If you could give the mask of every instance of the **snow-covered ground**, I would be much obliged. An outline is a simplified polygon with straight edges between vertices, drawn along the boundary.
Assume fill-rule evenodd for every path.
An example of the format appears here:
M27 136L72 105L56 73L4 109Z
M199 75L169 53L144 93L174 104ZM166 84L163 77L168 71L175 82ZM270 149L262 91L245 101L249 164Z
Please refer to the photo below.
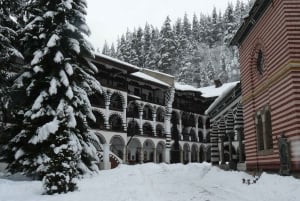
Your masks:
M4 179L0 179L0 201L101 201L189 201L193 200L198 201L294 201L300 200L300 181L291 177L284 177L263 173L257 183L249 185L241 183L243 178L249 179L253 180L253 177L242 172L233 172L221 170L208 164L190 164L186 165L178 164L171 165L161 164L148 164L130 166L124 165L112 170L101 171L98 175L78 181L79 190L71 193L51 196L46 195L42 195L42 189L41 182L37 181L15 181Z

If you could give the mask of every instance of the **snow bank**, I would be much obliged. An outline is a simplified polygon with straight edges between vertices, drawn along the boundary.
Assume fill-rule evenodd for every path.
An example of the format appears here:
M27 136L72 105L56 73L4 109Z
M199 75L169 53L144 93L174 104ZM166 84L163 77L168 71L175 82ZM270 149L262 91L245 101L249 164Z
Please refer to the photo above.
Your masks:
M253 177L243 172L233 172L221 170L206 163L200 164L190 164L186 165L178 164L171 165L163 164L156 165L151 163L132 166L122 165L115 169L102 171L96 176L84 179L78 182L79 190L75 192L61 195L47 196L49 195L41 195L42 191L42 186L41 182L35 181L13 181L5 179L0 179L0 201L35 201L39 200L48 201L54 201L58 200L63 201L91 201L95 200L108 201L188 201L190 200L201 201L209 200L214 201L262 201L293 201L298 200L300 193L300 181L290 177L282 177L277 175L263 174L256 184L247 185L242 183L242 178L251 179Z

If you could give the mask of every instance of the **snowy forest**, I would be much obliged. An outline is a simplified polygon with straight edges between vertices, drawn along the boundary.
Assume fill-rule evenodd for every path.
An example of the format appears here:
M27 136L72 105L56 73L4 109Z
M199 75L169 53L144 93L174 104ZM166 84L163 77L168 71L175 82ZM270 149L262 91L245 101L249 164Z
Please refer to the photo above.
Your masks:
M213 81L218 79L223 83L225 83L239 80L239 72L238 51L236 47L230 47L229 44L231 39L248 13L253 1L247 3L237 0L234 5L230 2L223 13L214 8L211 15L200 14L200 16L194 14L191 20L187 14L173 22L168 16L163 23L161 30L147 23L144 28L139 27L133 31L128 30L126 34L122 34L116 45L114 44L109 45L105 43L100 53L113 57L140 67L159 71L173 75L177 81L186 84L194 85L196 87L203 87L213 84Z

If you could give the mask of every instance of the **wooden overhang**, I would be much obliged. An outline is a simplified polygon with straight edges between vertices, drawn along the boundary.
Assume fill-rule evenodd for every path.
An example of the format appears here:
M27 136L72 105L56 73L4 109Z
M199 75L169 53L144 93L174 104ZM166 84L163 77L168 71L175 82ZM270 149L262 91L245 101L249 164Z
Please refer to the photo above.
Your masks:
M121 72L125 74L130 74L136 72L137 72L141 69L137 67L128 63L124 62L121 61L105 55L99 54L95 54L95 58L91 60L94 63L96 63L104 65L106 68L111 69L113 68L116 69Z
M268 7L273 1L274 0L256 0L251 10L250 11L248 16L244 18L244 21L234 36L230 43L231 46L238 45L236 46L240 46L251 31L255 25L257 23Z

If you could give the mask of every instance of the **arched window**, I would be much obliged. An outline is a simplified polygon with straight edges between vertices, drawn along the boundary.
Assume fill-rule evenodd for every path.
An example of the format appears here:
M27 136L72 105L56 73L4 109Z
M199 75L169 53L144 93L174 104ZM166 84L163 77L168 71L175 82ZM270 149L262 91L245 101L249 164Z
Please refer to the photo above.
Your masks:
M264 56L262 50L260 49L257 54L256 67L259 74L262 75L264 70Z
M190 134L189 136L188 128L186 127L182 129L183 140L185 141L189 141L190 139Z
M145 105L143 109L143 118L144 120L148 120L152 121L153 120L152 109L149 105Z
M104 108L105 106L105 99L103 95L104 94L95 93L97 94L93 94L89 96L89 99L92 106L97 107Z
M114 114L110 116L109 121L110 127L112 131L119 131L117 132L123 131L122 120L120 116L115 114Z
M143 135L152 136L153 136L153 131L152 127L150 123L147 122L143 124Z
M157 137L163 137L164 133L163 135L163 126L158 124L156 127L156 133Z
M263 133L263 127L262 118L260 113L259 112L255 118L256 128L257 143L257 147L258 151L264 150L264 146Z
M199 116L198 121L198 128L202 128L203 130L203 123L202 116Z
M105 128L104 123L104 119L103 115L96 111L93 111L93 113L96 119L96 122L93 121L89 119L87 119L88 125L93 129L97 129L104 130Z
M266 138L265 136L266 140L266 148L268 149L272 149L273 147L272 132L272 128L271 115L269 110L267 109L266 108L265 115L265 130L266 134L265 132Z
M190 132L191 141L194 142L198 141L197 140L196 133L194 129L191 129Z
M140 133L139 126L137 122L132 120L132 121L129 122L127 128L127 135L130 136L139 135Z
M123 101L121 95L118 93L113 93L111 97L111 100L109 109L112 110L119 111L123 111L122 103Z
M197 132L199 133L198 134L199 142L203 142L203 134L201 130Z
M139 118L139 111L138 106L136 102L132 102L128 105L127 112L127 117L132 118L140 119Z
M157 110L156 115L156 121L159 122L164 122L164 113L163 109L159 107Z

